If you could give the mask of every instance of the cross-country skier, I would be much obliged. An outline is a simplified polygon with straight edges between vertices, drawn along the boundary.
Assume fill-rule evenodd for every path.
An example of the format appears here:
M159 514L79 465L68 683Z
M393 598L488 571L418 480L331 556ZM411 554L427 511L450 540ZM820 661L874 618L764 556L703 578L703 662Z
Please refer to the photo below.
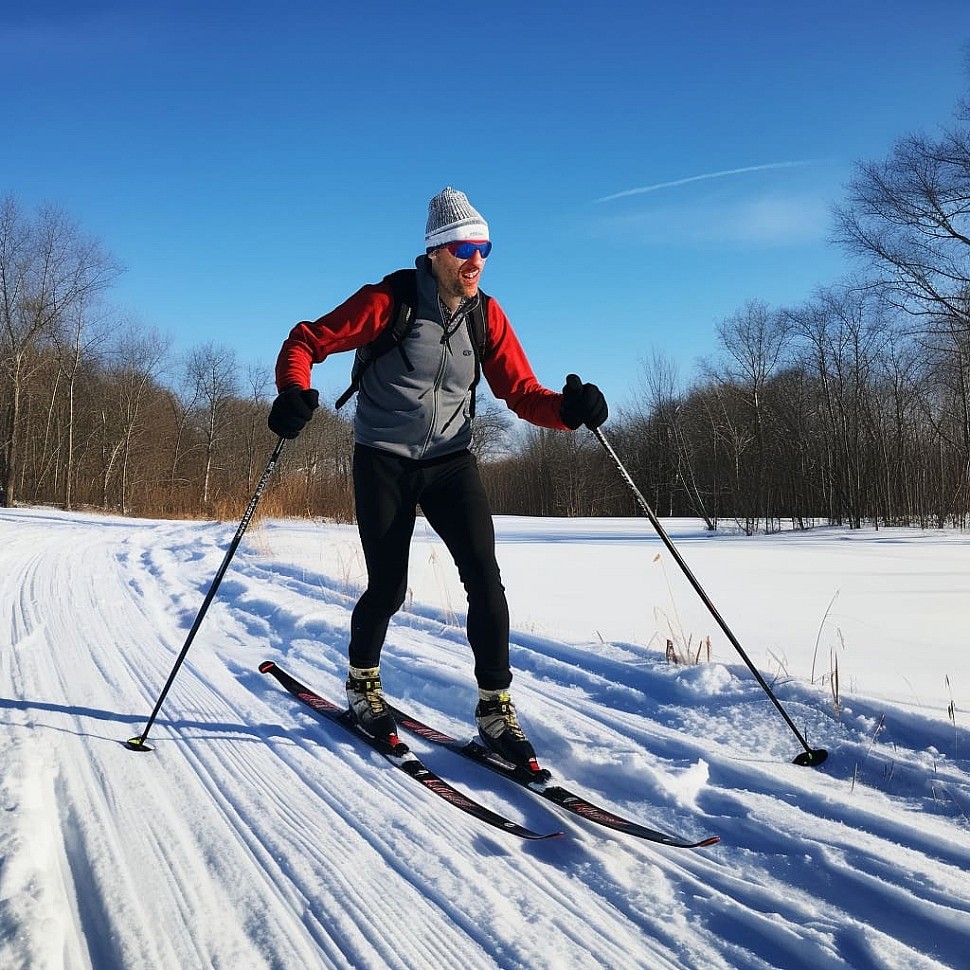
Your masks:
M519 724L510 694L509 612L496 558L493 521L475 458L469 450L475 391L480 372L493 392L521 418L547 429L597 428L608 418L608 406L599 388L570 374L561 394L540 385L499 301L480 293L479 283L492 247L487 223L463 193L448 186L429 202L424 255L418 256L412 284L414 319L401 342L363 366L368 346L394 322L400 303L390 279L363 287L337 308L314 321L298 323L284 341L276 365L277 394L268 419L272 432L295 439L318 405L318 392L311 388L311 367L336 352L358 350L353 468L357 523L369 581L352 614L347 685L348 704L363 731L396 744L396 725L383 696L379 664L388 624L405 599L409 550L418 505L455 560L467 597L467 636L474 656L479 698L475 713L483 744L511 763L535 770L535 752ZM477 338L474 314L487 332Z

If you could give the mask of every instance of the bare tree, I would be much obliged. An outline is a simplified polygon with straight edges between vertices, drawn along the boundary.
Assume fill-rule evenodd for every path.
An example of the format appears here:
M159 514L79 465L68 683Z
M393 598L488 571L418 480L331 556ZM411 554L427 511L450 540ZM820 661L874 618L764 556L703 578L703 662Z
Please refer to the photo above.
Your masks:
M970 131L961 128L948 131L935 140L916 134L899 141L888 159L860 164L849 188L848 202L837 210L836 238L866 261L877 283L898 307L922 320L918 330L951 332L953 326L966 333L970 326Z
M9 197L0 202L0 364L5 380L9 401L5 427L0 434L2 445L2 466L0 470L0 504L7 506L13 503L19 473L22 395L36 363L38 348L68 322L70 313L81 304L91 301L113 281L120 269L95 240L86 236L66 214L52 207L41 208L35 220L28 219L14 199Z
M768 422L770 418L766 392L770 380L781 368L791 340L791 329L786 313L772 310L764 302L753 300L746 303L742 309L717 325L718 338L725 353L724 367L727 384L739 394L747 412L747 421L742 410L735 410L726 399L722 400L722 416L732 424L739 418L744 424L731 427L730 436L736 447L738 497L747 493L745 519L756 524L758 518L764 518L766 525L775 513L769 494L768 457ZM741 470L742 446L746 449L748 440L754 445L753 461ZM750 486L742 488L740 478L742 474L750 480Z
M73 491L75 472L76 395L78 378L82 371L82 366L95 355L96 350L109 336L116 323L112 313L84 298L80 298L66 311L61 325L52 336L58 352L58 364L64 379L63 393L66 399L66 421L63 463L62 502L64 508L70 510L73 506Z
M144 329L129 321L109 353L110 364L107 374L110 393L102 408L108 459L104 464L102 505L108 507L108 488L111 476L117 465L118 471L118 505L124 515L129 511L131 483L130 478L132 456L141 424L145 398L155 386L170 345L170 339L163 337L152 328Z
M479 400L476 406L475 418L472 422L472 435L470 449L479 459L485 461L499 457L507 453L510 446L510 436L513 419L506 405L493 399Z
M648 446L649 462L655 484L655 506L663 513L676 514L677 494L683 494L690 510L704 519L706 527L712 531L716 528L717 511L713 493L702 485L698 472L704 458L695 452L695 440L686 428L693 410L689 405L690 395L682 390L677 367L667 355L655 350L642 364L639 393L630 420ZM649 476L646 464L641 471L645 481ZM643 447L630 449L643 456Z
M847 202L837 213L837 238L864 259L881 294L914 320L910 329L931 366L925 371L934 404L924 411L940 438L938 461L940 483L951 476L943 451L958 442L961 469L945 488L952 498L940 501L939 514L945 518L957 495L970 492L970 126L970 102L964 102L958 124L934 137L914 134L899 141L887 159L858 165Z
M844 513L852 528L859 528L870 507L870 493L876 482L877 471L873 463L878 450L870 447L869 437L878 422L874 415L876 378L883 352L892 335L892 324L872 290L862 287L834 286L820 291L806 307L794 311L788 316L805 345L805 359L817 378L824 407L823 415L827 433L824 439L832 448L832 454L827 463L838 504L829 510L830 517L839 520Z
M251 364L246 369L245 382L248 393L248 420L245 427L247 493L251 491L261 470L260 461L264 458L265 444L267 437L267 425L266 420L270 405L270 392L275 389L271 369L263 364Z
M196 416L196 430L201 440L202 457L200 498L203 508L210 503L213 468L219 448L230 427L230 407L237 394L238 368L236 354L230 347L207 343L190 352L185 361L185 381L197 403Z

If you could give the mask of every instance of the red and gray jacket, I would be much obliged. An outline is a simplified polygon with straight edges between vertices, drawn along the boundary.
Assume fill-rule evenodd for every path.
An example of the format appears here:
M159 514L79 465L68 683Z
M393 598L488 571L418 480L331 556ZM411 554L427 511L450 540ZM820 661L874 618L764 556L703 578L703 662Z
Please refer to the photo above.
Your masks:
M429 260L423 256L416 259L418 297L415 321L404 342L405 353L389 352L374 360L361 377L354 426L355 442L411 458L431 458L468 448L471 436L471 400L474 392L476 348L462 318L449 321L446 331ZM395 305L390 285L383 283L364 286L340 306L315 321L298 323L283 343L276 365L276 386L310 388L312 366L335 353L354 350L372 342L390 324ZM539 384L505 313L492 296L487 303L487 352L480 366L494 396L505 401L518 416L538 426L567 431L560 417L561 395Z

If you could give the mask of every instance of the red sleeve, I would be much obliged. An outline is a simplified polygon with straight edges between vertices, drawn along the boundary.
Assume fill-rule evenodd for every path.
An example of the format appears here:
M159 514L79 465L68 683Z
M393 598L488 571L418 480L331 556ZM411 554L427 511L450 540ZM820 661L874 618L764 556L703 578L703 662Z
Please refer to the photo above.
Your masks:
M489 298L488 310L489 347L483 365L483 372L494 395L505 401L518 416L538 426L559 430L569 430L560 417L561 394L544 387L537 380L521 345L506 315L494 298Z
M305 321L297 324L284 341L277 360L275 370L277 390L296 385L303 389L310 388L312 365L321 362L331 354L358 348L372 341L389 320L393 305L393 298L389 287L383 284L368 284L335 309L313 322Z

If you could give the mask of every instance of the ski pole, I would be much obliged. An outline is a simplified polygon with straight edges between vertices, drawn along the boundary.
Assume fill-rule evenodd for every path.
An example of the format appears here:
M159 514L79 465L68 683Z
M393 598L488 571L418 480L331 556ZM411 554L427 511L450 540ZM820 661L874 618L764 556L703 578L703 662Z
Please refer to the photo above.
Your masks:
M804 750L792 760L796 765L816 767L828 757L827 751L821 748L811 749L808 744L763 677L751 661L713 603L697 580L640 491L613 448L599 428L591 430L611 459L633 493L640 507L708 610L784 719Z
M131 750L144 752L154 750L145 743L150 730L185 658L198 630L248 526L280 456L286 439L281 436L278 441L226 553L222 563L212 581L198 613L190 629L184 644L142 733L126 741L126 746Z

